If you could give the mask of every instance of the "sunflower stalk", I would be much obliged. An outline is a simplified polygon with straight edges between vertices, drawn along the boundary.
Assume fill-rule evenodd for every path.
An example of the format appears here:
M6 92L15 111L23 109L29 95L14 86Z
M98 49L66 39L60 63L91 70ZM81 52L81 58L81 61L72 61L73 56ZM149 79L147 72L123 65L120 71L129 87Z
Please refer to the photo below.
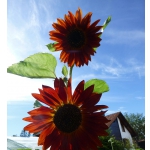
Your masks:
M70 67L69 76L70 79L71 77L71 84L72 82L72 73L74 65Z

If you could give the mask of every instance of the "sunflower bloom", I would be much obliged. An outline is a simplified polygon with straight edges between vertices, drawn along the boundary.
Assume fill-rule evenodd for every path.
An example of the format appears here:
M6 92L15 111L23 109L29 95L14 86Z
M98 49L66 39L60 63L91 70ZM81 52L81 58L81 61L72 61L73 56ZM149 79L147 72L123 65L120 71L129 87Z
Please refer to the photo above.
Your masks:
M57 51L62 50L60 56L60 60L65 63L68 63L69 68L70 67L74 65L79 66L79 67L84 65L84 64L88 65L88 61L91 61L91 55L95 55L94 54L96 51L93 49L100 46L101 37L100 39L100 35L102 32L99 31L101 30L103 26L96 26L100 20L97 20L91 24L91 18L92 14L91 12L87 13L83 18L82 16L82 11L79 7L74 16L73 12L68 11L68 15L64 15L64 20L62 19L57 19L57 23L53 23L52 26L53 26L55 30L49 32L50 38L52 40L56 41L56 43L54 46L56 50Z
M23 128L31 133L41 132L40 133L38 141L38 145L43 145L43 150L49 149L52 150L97 150L97 146L102 146L101 142L98 138L98 136L104 136L108 135L106 131L109 127L105 124L109 122L104 115L106 111L101 110L109 107L105 105L96 105L100 99L102 94L93 93L94 85L90 86L86 89L84 89L84 80L79 83L72 95L71 79L69 79L66 87L63 80L56 78L54 81L54 88L47 86L43 85L41 90L39 88L40 94L33 93L32 96L39 101L47 105L48 106L42 106L28 112L29 116L22 119L31 123Z

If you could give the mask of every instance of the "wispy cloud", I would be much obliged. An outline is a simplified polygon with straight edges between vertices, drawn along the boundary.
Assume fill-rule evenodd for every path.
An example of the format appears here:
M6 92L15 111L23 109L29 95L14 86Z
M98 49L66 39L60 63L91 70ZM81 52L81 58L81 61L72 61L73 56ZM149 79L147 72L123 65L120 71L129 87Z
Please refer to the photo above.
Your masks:
M111 73L109 74L119 77L122 72L123 66L115 59L111 57L105 59L109 59L105 61L109 63L103 64L105 63L97 63L96 61L92 61L89 65L92 69L96 70L96 71L101 69L102 73Z
M40 28L39 14L39 9L38 11L37 4L35 3L36 2L32 0L31 2L30 0L30 7L32 7L29 17L28 21L29 19L29 21L28 25L27 23L28 27L33 27L31 28L35 27L39 27Z
M145 74L145 66L143 65L134 58L131 58L127 60L126 63L130 66L132 67L128 69L133 69L129 71L132 72L136 72L139 76L140 77L144 76Z
M119 112L123 113L128 112L125 107L120 106L117 110L108 110L106 113L106 115L112 114L118 112Z
M140 43L141 41L144 42L145 38L145 31L143 30L116 30L114 29L112 30L108 29L106 35L107 33L107 38L104 42L103 40L104 44L106 41L106 43L115 44L121 44L136 45Z
M134 98L137 98L135 99L141 100L145 100L145 97L139 96L138 96Z
M140 78L145 75L145 66L137 61L135 60L137 59L132 58L128 60L126 60L125 64L122 64L112 57L108 58L107 58L105 65L104 63L98 63L95 61L91 62L89 65L91 68L97 71L101 69L101 73L107 77L108 75L110 76L111 74L111 76L119 78L120 77L125 77L128 73L128 75L131 74L137 74L139 77Z
M11 120L12 118L12 120L19 117L15 116L12 116L8 115L7 118L7 120Z
M127 97L123 96L125 97L121 96L123 97L119 96L104 96L103 94L103 98L102 96L101 102L105 101L106 102L116 103L120 102L118 103L127 102Z
M107 79L116 79L117 77L104 74L99 74L99 75L92 73L94 74L81 75L74 78L73 82L77 82L82 80L80 79L88 80L93 78L94 80L94 78Z
M16 5L13 4L11 8L10 6L8 11L15 10L17 6L17 11L11 11L14 13L8 13L8 24L7 28L8 30L7 34L8 36L7 41L10 52L15 53L15 55L19 55L21 57L29 56L29 55L34 53L37 52L48 52L48 51L45 45L49 43L50 43L48 32L52 28L51 23L55 21L54 17L51 15L55 13L53 13L49 11L50 7L49 8L45 6L41 3L36 3L35 1L31 0L26 3L22 2L22 5L25 7L22 9Z

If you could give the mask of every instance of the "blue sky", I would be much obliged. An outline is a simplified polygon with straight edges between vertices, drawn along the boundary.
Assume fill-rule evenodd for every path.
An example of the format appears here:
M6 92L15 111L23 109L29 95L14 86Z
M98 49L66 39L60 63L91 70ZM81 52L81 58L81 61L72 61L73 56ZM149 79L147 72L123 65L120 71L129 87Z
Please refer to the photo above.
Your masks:
M103 94L99 104L108 105L108 113L113 113L118 111L130 113L143 113L145 116L145 2L140 0L126 0L122 1L118 0L113 1L111 0L104 1L100 0L94 0L94 2L87 0L65 0L65 2L60 0L46 0L42 1L28 0L19 0L16 2L11 0L7 0L7 54L9 58L7 62L7 67L24 59L30 55L40 52L49 52L45 45L54 42L49 39L49 31L53 29L52 24L58 18L63 18L65 13L66 15L70 9L74 14L79 7L83 10L83 15L91 11L93 13L92 18L92 22L98 19L101 19L99 25L103 25L108 16L112 16L112 20L104 32L102 36L101 46L97 50L95 56L92 56L92 60L87 67L74 68L73 73L73 90L79 82L84 79L86 81L95 78L105 80L109 86L110 91ZM35 100L31 95L31 93L38 93L38 88L41 88L42 84L48 85L53 87L53 80L49 79L30 79L11 74L7 74L7 81L9 84L7 99L7 135L11 136L15 134L19 135L24 126L28 124L28 122L23 121L22 118L28 116L27 112L33 109L33 104ZM52 53L58 59L58 65L56 69L56 73L58 77L62 77L61 70L63 64L59 60L59 52Z

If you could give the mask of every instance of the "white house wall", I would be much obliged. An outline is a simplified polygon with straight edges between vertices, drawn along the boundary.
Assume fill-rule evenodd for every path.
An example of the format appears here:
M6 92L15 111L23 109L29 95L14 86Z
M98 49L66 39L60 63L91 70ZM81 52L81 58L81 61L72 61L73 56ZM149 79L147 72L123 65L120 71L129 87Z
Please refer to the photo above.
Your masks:
M125 132L122 131L121 123L120 122L119 118L117 118L120 131L122 139L127 138L125 139L129 139L131 146L133 144L132 137L130 133L126 128L124 125Z

